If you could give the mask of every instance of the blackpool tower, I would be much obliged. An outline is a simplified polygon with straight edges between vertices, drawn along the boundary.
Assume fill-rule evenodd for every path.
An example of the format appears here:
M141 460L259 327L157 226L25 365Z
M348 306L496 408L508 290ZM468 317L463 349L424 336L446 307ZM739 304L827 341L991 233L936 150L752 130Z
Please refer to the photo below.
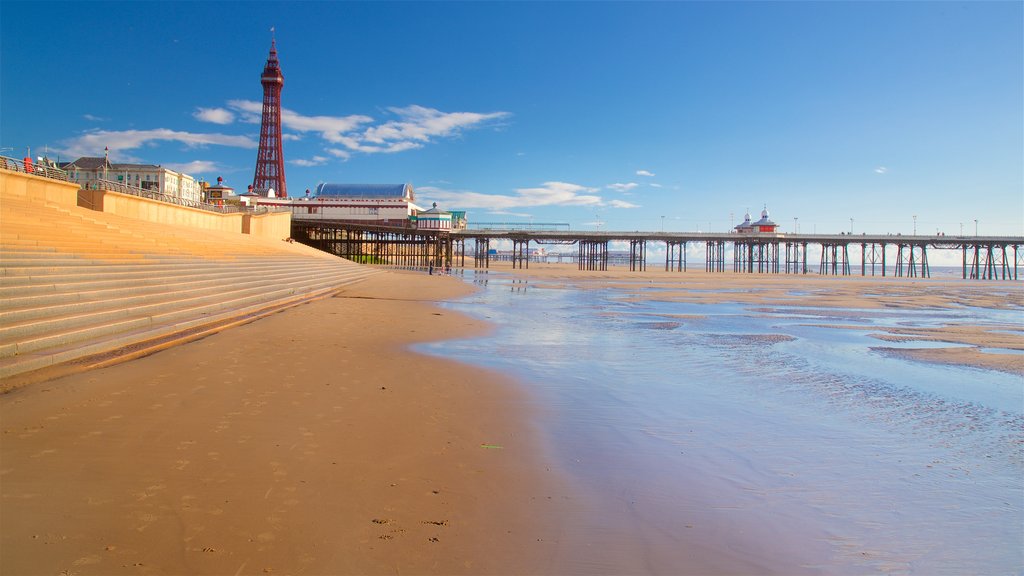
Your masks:
M263 90L263 98L262 119L258 154L253 185L254 189L273 189L277 197L283 198L287 197L282 146L281 119L281 95L284 79L279 65L276 48L276 41L272 39L270 51L261 79Z

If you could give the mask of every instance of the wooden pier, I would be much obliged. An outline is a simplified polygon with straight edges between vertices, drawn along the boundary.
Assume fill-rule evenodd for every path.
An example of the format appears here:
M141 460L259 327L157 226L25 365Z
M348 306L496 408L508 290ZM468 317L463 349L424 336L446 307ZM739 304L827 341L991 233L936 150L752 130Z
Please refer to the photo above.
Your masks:
M511 252L504 252L500 257L511 261L512 268L527 268L537 257L531 253L531 246L576 246L574 251L558 256L576 262L580 270L607 270L613 258L610 246L614 243L628 247L628 255L622 258L631 271L645 271L648 264L647 254L651 244L665 244L665 271L686 271L688 246L703 246L705 251L705 271L710 273L727 271L727 246L731 246L732 272L768 274L808 274L815 270L808 262L809 246L821 253L816 269L819 275L849 276L859 272L860 276L930 277L928 251L951 250L961 253L963 279L992 280L1018 280L1024 257L1024 236L951 236L772 234L632 232L588 232L561 230L474 229L443 231L355 224L338 221L297 221L292 222L292 237L297 241L355 261L402 266L449 266L466 267L466 244L472 243L472 268L488 268L492 259L499 257L491 249L499 243L511 247Z

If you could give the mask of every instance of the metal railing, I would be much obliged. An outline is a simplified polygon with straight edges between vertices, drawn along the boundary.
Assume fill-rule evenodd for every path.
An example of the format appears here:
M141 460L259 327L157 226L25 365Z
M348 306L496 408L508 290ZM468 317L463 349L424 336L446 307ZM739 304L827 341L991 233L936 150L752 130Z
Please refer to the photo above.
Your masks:
M245 211L245 207L232 205L224 206L219 206L198 201L182 198L152 190L131 186L118 182L102 179L83 183L82 188L88 190L102 190L120 193L176 205L220 213L233 213Z
M50 165L44 162L38 163L32 162L31 159L25 160L20 160L4 156L0 156L0 168L12 171L25 173L61 181L69 181L68 173L65 171Z
M218 205L178 197L105 179L90 181L80 184L81 190L105 190L187 207L218 213L227 213L250 212L254 214L261 214L283 212L290 212L290 207L262 206ZM0 169L4 169L67 182L74 182L69 176L67 171L51 166L45 162L37 163L27 160L20 160L0 155Z

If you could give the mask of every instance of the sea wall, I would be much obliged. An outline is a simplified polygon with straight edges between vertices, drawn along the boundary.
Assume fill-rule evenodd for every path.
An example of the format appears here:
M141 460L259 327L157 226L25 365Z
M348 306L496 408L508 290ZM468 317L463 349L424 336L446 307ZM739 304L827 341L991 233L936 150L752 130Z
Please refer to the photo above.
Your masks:
M242 232L250 235L273 239L285 239L291 236L291 212L278 212L276 213L254 214L245 213L242 223Z
M77 205L78 184L61 181L22 172L13 171L0 168L0 200L9 196L34 198L41 199L65 207L72 207Z
M236 233L243 233L271 239L285 239L291 235L291 212L258 214L242 213L217 213L104 190L84 190L76 183L60 181L18 171L6 170L0 164L0 202L5 196L40 199L69 208L77 206L97 211L145 221L185 227Z
M221 214L120 193L107 191L92 191L91 205L86 204L84 207L107 213L145 221L194 228L227 232L242 232L242 223L243 217L242 213Z

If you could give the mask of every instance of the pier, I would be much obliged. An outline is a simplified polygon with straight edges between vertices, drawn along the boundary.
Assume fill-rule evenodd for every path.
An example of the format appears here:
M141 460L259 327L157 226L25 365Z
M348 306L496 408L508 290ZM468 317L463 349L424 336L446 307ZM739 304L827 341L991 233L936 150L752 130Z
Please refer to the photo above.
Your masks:
M650 246L665 246L664 269L668 271L687 271L687 247L704 247L704 271L711 273L727 271L756 274L816 274L834 276L930 277L929 253L939 249L959 252L963 278L981 280L1018 280L1020 268L1024 265L1024 236L993 236L805 234L750 234L695 232L657 232L573 231L546 226L529 229L479 228L445 231L354 224L337 221L296 221L292 223L293 239L333 254L361 262L408 266L467 266L467 252L473 268L489 268L492 260L510 261L513 269L525 269L539 258L530 247L561 247L542 257L575 262L580 270L606 271L611 263L628 266L630 271L647 271ZM491 250L498 244L512 247L510 252ZM808 262L808 253L819 253L818 262ZM627 248L617 253L609 248L614 244Z

